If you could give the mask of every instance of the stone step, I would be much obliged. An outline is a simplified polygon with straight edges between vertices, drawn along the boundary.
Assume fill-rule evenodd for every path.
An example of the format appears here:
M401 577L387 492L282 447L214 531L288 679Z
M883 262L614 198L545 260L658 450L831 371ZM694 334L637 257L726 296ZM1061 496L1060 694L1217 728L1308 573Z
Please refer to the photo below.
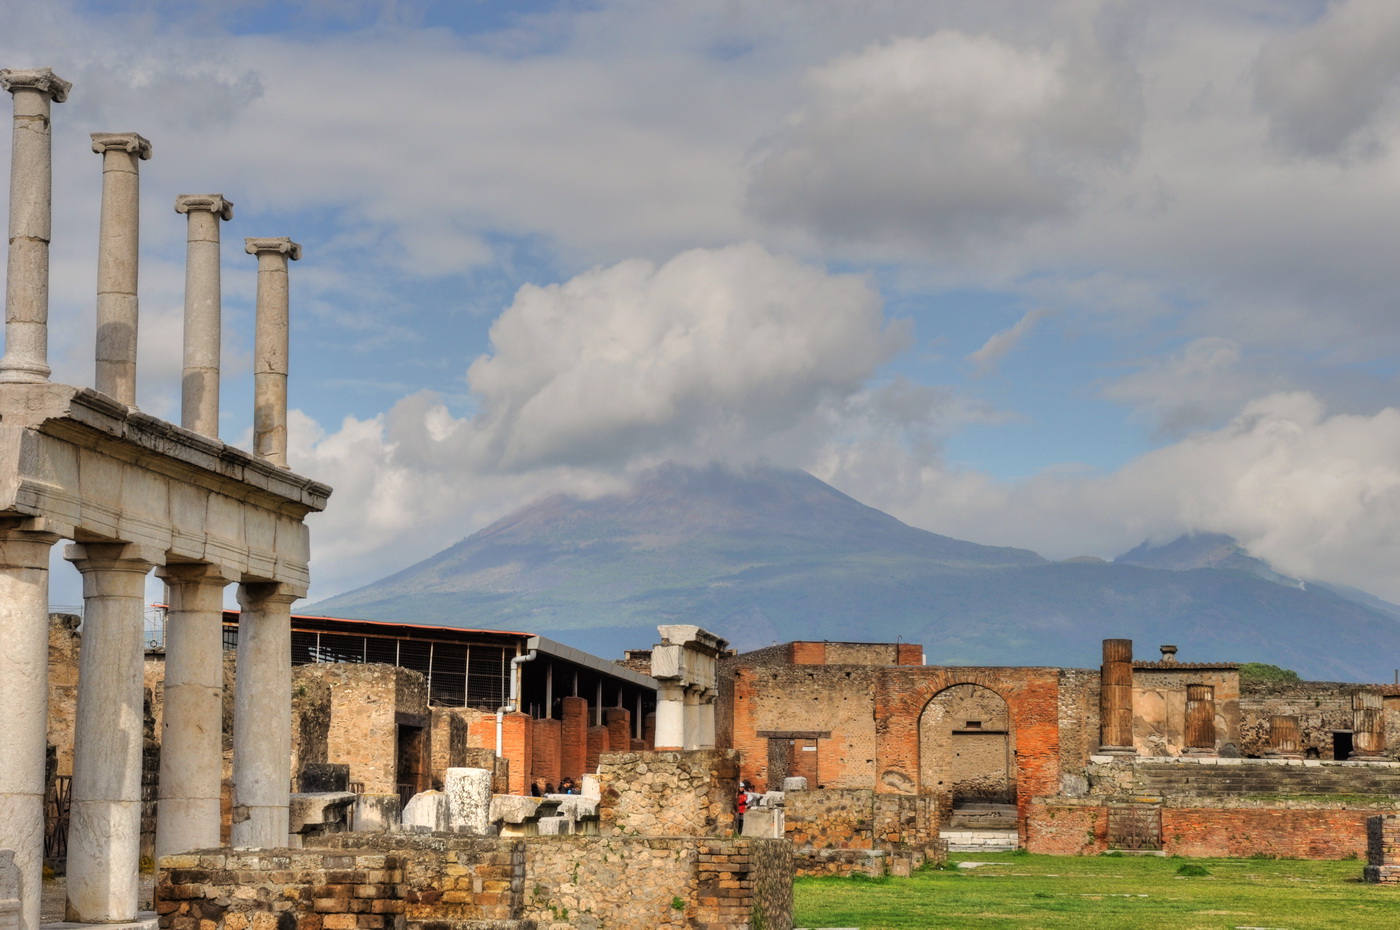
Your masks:
M940 831L940 839L946 843L949 852L980 852L1009 851L1019 848L1019 837L1016 830L946 830Z

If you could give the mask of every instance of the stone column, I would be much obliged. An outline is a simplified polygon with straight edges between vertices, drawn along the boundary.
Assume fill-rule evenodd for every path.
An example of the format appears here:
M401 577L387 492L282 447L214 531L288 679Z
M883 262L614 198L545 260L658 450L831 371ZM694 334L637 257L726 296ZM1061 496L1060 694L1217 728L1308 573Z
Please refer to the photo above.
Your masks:
M52 220L51 102L65 102L71 84L55 76L49 68L26 70L0 70L0 87L13 94L13 131L8 242L8 273L6 295L5 353L0 360L0 382L38 383L47 381L51 370L47 363L47 330L50 244Z
M683 701L683 745L685 750L694 750L699 748L698 735L700 727L699 718L700 688L688 685L684 688Z
M145 578L157 556L143 554L139 547L120 543L70 545L64 555L83 574L84 612L76 705L67 868L67 920L83 923L133 921L138 908L142 754L144 740L143 635Z
M139 161L151 158L152 149L150 142L136 133L92 133L92 150L103 156L103 179L99 239L96 316L97 320L95 389L127 405L135 407L138 313Z
M1133 715L1132 700L1133 680L1132 657L1132 641L1127 639L1105 639L1102 644L1103 662L1101 669L1101 740L1100 753L1135 755L1132 723Z
M1269 745L1266 755L1277 758L1290 759L1302 759L1301 742L1298 718L1294 716L1276 715L1270 718Z
M21 930L39 930L42 881L48 697L48 604L49 552L58 536L11 526L0 527L0 644L0 695L6 714L4 745L0 753L0 848L12 849L18 874Z
M170 602L166 618L166 651L155 857L220 846L222 759L222 706L223 684L222 639L222 591L231 580L210 564L166 565L156 572L168 585Z
M660 750L679 750L685 748L685 717L684 686L676 682L662 680L658 691L657 700L655 739L655 749Z
M1216 750L1216 729L1215 722L1216 712L1213 686L1201 684L1187 684L1186 689L1185 722L1185 739L1186 751L1191 754L1204 755L1214 755Z
M698 694L698 708L696 740L698 749L715 749L715 701L718 693L712 689L706 689Z
M187 256L185 285L182 402L181 426L211 438L218 438L221 334L220 220L232 220L234 205L220 194L184 194L176 197L175 212L187 215Z
M233 752L233 803L232 846L265 848L286 846L289 830L288 806L290 789L291 705L290 605L301 595L282 583L245 583L239 585L238 598L242 611L239 622L235 680Z
M279 467L287 467L287 401L289 302L288 261L301 258L301 245L284 238L245 238L245 251L258 257L258 275L254 365L255 395L254 426L254 453Z
M1367 760L1384 760L1386 748L1382 694L1372 691L1359 691L1352 694L1353 720L1353 752L1351 758Z

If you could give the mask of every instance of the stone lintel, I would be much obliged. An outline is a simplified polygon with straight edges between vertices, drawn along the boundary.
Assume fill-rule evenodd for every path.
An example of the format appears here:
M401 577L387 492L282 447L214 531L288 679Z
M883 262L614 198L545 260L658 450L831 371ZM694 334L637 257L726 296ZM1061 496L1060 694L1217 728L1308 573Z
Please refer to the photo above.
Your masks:
M209 212L226 221L232 220L234 212L234 204L221 194L182 194L177 196L175 204L175 212L182 214L187 214L191 212Z
M134 154L144 161L150 159L152 154L152 146L149 140L134 132L99 132L91 134L92 148L95 153L102 154L111 150L119 150Z
M54 102L63 103L66 99L73 84L56 76L50 67L36 69L0 69L0 88L12 92L18 89L35 89L48 94Z
M300 260L302 249L300 244L292 241L289 237L251 237L245 239L245 252L255 255L261 252L276 252L288 255L291 260Z
M711 656L718 656L728 648L728 641L695 625L681 624L658 625L658 631L661 636L663 644L678 645L687 647Z

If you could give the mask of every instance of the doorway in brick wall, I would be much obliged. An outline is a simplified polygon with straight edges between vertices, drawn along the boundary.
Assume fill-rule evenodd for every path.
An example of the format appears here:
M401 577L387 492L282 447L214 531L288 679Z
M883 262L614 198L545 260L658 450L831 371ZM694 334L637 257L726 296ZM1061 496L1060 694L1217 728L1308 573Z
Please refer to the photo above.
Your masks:
M1014 739L1007 702L990 688L972 684L958 684L945 689L930 700L920 717L920 794L944 796L953 808L972 803L1015 804Z

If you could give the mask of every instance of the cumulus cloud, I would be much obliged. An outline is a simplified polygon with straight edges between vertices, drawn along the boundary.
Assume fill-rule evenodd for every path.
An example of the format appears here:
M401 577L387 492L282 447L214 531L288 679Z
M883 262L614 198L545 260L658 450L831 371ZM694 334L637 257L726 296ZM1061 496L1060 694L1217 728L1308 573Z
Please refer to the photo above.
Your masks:
M1275 140L1288 149L1310 156L1328 156L1375 146L1375 119L1397 99L1400 83L1400 7L1389 0L1348 0L1333 4L1320 20L1291 34L1278 36L1266 43L1260 52L1255 81L1257 100L1268 117Z
M811 100L773 140L754 165L748 194L753 212L771 222L808 226L828 238L909 238L947 242L1013 231L1018 224L1066 215L1088 171L1122 155L1135 141L1137 118L1134 75L1107 58L1070 45L1022 48L990 35L941 30L923 38L898 37L839 58L810 72Z

